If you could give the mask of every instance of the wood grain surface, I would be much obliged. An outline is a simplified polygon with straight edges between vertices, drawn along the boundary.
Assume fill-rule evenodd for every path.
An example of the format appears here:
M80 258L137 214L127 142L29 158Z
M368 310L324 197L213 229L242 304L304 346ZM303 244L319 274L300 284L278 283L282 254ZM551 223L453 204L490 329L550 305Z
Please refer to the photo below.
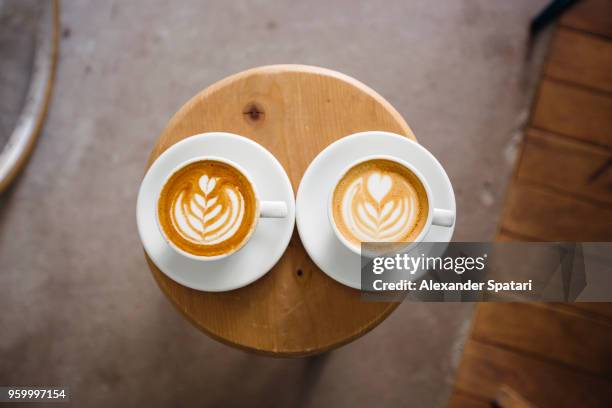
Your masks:
M462 391L456 390L451 396L448 406L450 408L491 408L491 404L489 400L484 399L479 396L474 396L470 394L466 393Z
M589 313L593 317L605 317L605 320L609 322L612 326L612 303L576 303L571 305L572 307Z
M171 119L152 150L148 165L173 144L194 134L211 131L226 131L246 136L261 144L273 153L285 168L296 192L306 167L320 151L336 140L358 131L377 130L391 131L415 139L408 125L392 106L372 90L348 76L321 68L296 65L277 65L252 69L224 79L201 92L185 104ZM186 288L169 279L147 258L151 271L161 289L184 316L210 336L227 344L251 351L276 356L303 356L323 352L351 341L367 332L383 320L397 307L398 303L374 303L360 301L360 292L335 282L316 267L304 250L296 230L286 252L274 268L262 278L249 286L229 292L209 293Z
M570 138L566 138L546 132L530 129L524 142L521 163L517 170L517 180L535 183L539 185L552 187L556 190L600 203L605 206L612 206L612 173L610 169L612 165L612 157L609 150L593 145L582 143Z
M578 200L571 196L558 194L555 190L517 181L511 185L507 193L504 213L501 223L501 228L514 233L529 237L534 237L546 241L608 241L612 234L611 230L612 222L612 207L595 205L589 202Z
M595 35L599 35L608 37L612 37L612 2L609 0L581 0L569 9L563 16L561 20L561 25L581 30Z
M579 367L585 371L612 379L612 324L598 319L588 319L569 308L560 308L553 304L537 303L491 303L479 308L476 319L473 324L472 338L488 343L537 355L572 366ZM551 342L550 339L559 339Z
M612 58L612 0L582 0L568 10L554 36L547 64L543 74L513 179L507 194L497 236L497 241L610 241L612 237L612 102L611 86ZM610 407L612 402L612 303L486 303L478 305L457 375L454 393L450 403L454 406L477 406L475 400L507 407L514 406L499 398L500 389L508 388L537 407ZM606 254L597 263L610 264ZM596 264L594 257L590 263L591 268Z
M547 76L604 91L612 92L612 72L609 68L612 64L612 42L606 40L581 31L565 28L560 28L552 42L550 53L545 72Z
M541 83L539 91L539 97L534 110L532 120L532 126L541 129L546 130L607 147L612 147L612 95L608 93L598 92L551 79L544 79Z
M607 380L575 369L574 367L562 365L556 362L538 358L534 358L523 351L517 351L482 342L474 339L467 342L463 354L462 368L458 371L455 385L458 390L469 393L486 401L492 401L503 385L508 386L515 390L538 407L607 407L612 397L612 388Z

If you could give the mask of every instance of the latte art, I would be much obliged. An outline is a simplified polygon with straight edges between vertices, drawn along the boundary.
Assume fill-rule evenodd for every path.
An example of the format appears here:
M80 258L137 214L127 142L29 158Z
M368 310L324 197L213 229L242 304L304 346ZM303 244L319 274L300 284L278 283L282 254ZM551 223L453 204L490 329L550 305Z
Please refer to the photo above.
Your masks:
M250 234L256 211L256 201L253 189L246 177L235 168L223 162L212 160L204 160L187 165L171 176L162 190L158 203L158 218L165 235L174 244L187 252L201 256L214 256L229 252L240 246Z
M376 159L361 163L350 169L339 182L333 193L333 217L337 227L345 238L356 244L363 242L404 242L413 240L423 228L429 210L427 196L424 188L417 176L408 169L398 163L388 160Z
M185 188L176 199L172 216L173 225L181 236L196 244L215 244L223 241L233 236L244 218L244 199L239 190L233 185L225 183L217 177L211 177L207 174L203 174L198 181L199 188Z

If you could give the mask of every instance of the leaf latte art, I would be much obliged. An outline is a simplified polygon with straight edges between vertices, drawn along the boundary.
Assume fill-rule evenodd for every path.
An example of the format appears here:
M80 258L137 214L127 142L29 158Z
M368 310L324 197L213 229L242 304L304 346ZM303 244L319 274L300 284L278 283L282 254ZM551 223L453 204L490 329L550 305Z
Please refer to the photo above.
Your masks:
M233 167L223 162L212 160L204 160L187 165L172 175L162 190L158 204L158 218L166 236L178 247L194 255L213 256L226 253L241 245L248 235L253 224L256 207L255 195L249 182L243 174Z
M199 189L195 188L183 190L176 199L172 213L173 224L178 232L186 239L197 244L215 244L223 241L232 236L240 225L244 216L244 199L239 190L233 185L222 185L222 181L218 177L214 177L204 174L198 180Z
M416 175L400 164L390 160L374 159L356 165L345 174L336 187L333 193L333 215L336 225L343 236L353 243L368 242L401 242L412 241L421 231L425 223L429 209L426 191Z

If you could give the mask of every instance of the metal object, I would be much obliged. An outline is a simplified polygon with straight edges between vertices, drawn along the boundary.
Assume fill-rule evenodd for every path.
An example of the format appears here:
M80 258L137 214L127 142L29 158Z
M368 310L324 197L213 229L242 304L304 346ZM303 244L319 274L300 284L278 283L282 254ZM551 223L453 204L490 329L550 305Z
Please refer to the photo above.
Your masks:
M26 162L33 148L46 113L54 76L59 38L59 0L36 2L39 8L37 22L29 86L20 112L14 128L4 145L0 147L0 192L4 191ZM0 6L6 6L6 0L4 0Z

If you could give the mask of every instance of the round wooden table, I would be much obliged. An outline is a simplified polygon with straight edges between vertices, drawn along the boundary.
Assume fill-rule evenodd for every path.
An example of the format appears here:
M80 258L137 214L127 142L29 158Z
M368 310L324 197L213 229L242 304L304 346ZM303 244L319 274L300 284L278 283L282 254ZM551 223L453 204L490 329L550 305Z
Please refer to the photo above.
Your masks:
M351 77L326 69L300 65L274 65L247 70L222 80L204 90L187 102L171 119L157 141L150 155L148 166L166 149L178 141L195 134L212 131L227 131L248 137L264 146L276 156L287 172L296 192L304 171L317 154L335 140L356 132L372 130L390 131L415 139L414 135L400 114L376 92ZM169 279L147 258L152 274L163 292L186 318L211 337L234 347L272 356L305 356L324 352L354 340L378 325L397 307L398 303L362 302L358 291L337 283L316 267L305 252L296 229L285 254L272 270L261 279L244 288L222 293L203 292L187 288Z

